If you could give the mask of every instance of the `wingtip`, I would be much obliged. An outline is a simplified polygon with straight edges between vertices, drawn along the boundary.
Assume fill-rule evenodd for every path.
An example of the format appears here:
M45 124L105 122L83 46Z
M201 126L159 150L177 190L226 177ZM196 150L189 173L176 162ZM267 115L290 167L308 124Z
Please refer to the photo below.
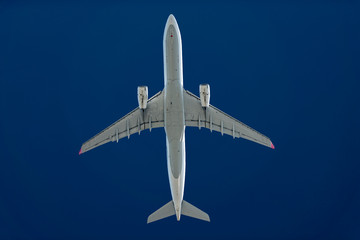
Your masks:
M82 153L82 149L80 149L79 154L80 156Z
M275 149L275 148L272 142L271 143L271 148L274 149Z

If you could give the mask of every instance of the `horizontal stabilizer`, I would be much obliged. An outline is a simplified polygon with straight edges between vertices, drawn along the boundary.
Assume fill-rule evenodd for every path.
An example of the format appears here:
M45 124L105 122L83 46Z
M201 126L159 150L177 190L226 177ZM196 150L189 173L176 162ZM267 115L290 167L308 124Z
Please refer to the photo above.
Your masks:
M184 200L183 199L182 205L182 209L181 214L184 215L195 218L206 221L210 222L210 220L209 215L196 207L192 205Z
M175 215L175 213L173 201L170 201L162 207L153 213L148 217L147 223L149 223L165 218L170 216Z

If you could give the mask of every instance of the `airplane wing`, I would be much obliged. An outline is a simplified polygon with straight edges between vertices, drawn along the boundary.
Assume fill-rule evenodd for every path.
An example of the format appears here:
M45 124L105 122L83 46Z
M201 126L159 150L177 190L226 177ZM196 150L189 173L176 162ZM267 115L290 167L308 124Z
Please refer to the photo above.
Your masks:
M210 129L210 131L214 131L221 132L222 135L225 134L233 136L233 138L243 138L260 144L274 149L274 146L269 138L253 129L236 119L223 112L210 104L208 108L202 108L200 98L188 91L184 89L184 98L185 116L186 126L193 127L204 127Z
M127 137L135 133L140 133L142 130L155 128L164 127L164 110L163 91L158 92L158 93L148 100L147 108L143 110L138 107L102 131L84 143L83 144L79 153L80 154L102 145L111 141L111 142L118 141L122 138Z

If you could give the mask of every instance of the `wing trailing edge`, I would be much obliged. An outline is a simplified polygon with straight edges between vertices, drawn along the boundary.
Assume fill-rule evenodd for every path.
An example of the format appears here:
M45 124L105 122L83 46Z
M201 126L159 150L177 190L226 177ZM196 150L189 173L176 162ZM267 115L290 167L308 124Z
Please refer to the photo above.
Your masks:
M274 146L269 138L238 120L225 113L219 109L215 107L210 104L209 107L202 107L200 98L194 94L188 91L184 90L185 119L186 126L199 128L204 127L210 129L210 131L215 131L219 132L223 135L224 134L232 136L234 138L243 138L274 149Z

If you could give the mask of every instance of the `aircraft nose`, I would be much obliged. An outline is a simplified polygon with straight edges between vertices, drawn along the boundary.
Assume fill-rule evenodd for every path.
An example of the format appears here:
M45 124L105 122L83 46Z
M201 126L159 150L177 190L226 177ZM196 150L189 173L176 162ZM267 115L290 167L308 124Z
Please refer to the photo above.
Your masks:
M170 14L168 18L167 23L169 25L177 25L176 19L175 18L173 14Z

